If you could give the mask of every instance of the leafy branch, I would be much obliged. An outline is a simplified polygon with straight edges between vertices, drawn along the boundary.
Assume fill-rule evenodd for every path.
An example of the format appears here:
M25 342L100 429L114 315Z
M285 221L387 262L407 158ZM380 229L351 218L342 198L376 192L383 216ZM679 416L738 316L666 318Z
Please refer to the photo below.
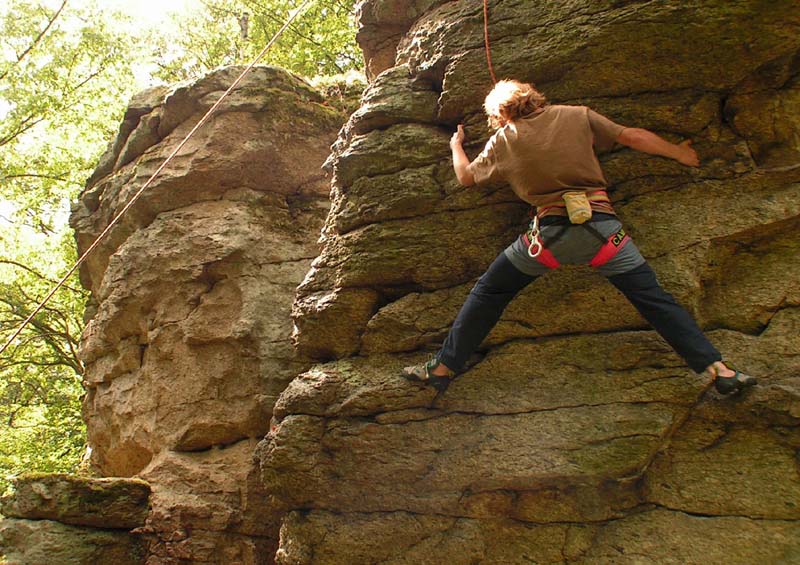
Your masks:
M18 55L16 61L0 74L0 80L4 79L10 71L12 69L16 66L36 47L37 47L55 22L61 14L67 3L67 0L63 0L61 5L53 15L53 16L49 18L47 23L31 43L22 53Z

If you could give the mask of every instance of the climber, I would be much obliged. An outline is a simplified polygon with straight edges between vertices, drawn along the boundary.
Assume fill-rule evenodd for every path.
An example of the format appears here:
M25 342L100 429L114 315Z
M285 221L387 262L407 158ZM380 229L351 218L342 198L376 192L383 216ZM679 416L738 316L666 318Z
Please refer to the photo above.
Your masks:
M490 126L497 130L474 161L470 162L463 149L464 127L459 125L450 142L455 173L461 186L501 180L507 182L519 197L536 208L529 229L501 253L474 286L457 317L440 351L426 364L405 368L402 375L444 391L454 377L464 370L467 361L498 320L506 306L518 292L541 275L563 263L588 263L609 279L696 373L705 373L713 379L716 390L725 396L757 383L755 378L728 367L686 310L660 286L653 271L618 221L605 189L607 185L595 153L620 143L639 151L671 158L686 166L697 167L700 163L689 139L675 145L646 130L621 126L584 106L552 105L530 84L509 80L499 81L485 99L484 107Z

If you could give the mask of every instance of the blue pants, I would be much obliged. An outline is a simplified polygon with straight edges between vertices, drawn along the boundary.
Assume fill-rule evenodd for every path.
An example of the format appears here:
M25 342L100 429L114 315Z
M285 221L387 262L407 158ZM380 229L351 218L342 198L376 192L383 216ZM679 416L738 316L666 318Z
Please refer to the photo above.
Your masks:
M622 273L606 275L611 283L624 294L639 312L686 362L696 373L702 373L710 364L721 360L721 355L707 339L688 312L676 302L672 295L661 288L651 267L644 259L639 265ZM502 252L475 285L458 315L437 357L439 361L457 373L462 371L469 357L477 348L498 321L504 309L516 294L539 276L524 273L509 260L507 253Z

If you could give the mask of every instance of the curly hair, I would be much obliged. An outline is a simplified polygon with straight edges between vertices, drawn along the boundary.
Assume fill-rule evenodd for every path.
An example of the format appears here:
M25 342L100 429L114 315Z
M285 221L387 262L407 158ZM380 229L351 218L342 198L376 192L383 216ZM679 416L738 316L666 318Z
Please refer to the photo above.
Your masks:
M503 126L506 122L529 115L548 104L545 96L541 93L530 83L525 83L515 80L502 80L497 82L493 89L485 98L484 109L488 117L488 123L491 128L498 129Z

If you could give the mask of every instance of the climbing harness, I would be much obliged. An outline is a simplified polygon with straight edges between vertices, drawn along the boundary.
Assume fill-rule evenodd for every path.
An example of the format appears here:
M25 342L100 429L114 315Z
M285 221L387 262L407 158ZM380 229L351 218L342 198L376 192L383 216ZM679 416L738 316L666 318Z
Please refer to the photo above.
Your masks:
M67 281L107 235L120 219L131 207L193 135L198 130L207 122L223 101L236 87L266 53L282 34L313 0L305 0L299 7L291 11L287 20L255 58L175 148L158 168L115 217L82 255L67 273L38 305L0 349L0 355L6 350L53 296Z
M594 226L587 222L579 226L586 230L602 243L601 247L589 263L590 267L597 268L605 264L616 256L630 240L630 236L621 228L613 234L607 237L603 236ZM523 242L527 247L528 255L549 269L555 269L561 265L542 240L538 216L534 216L529 225L528 231L523 234ZM571 228L578 226L570 225L565 225L548 240L548 246L554 245Z
M612 259L630 240L630 235L629 237L622 226L617 232L609 236L598 252L590 262L590 266L594 268L598 268ZM603 236L594 228L588 224L584 224L583 227L591 231L602 240Z

